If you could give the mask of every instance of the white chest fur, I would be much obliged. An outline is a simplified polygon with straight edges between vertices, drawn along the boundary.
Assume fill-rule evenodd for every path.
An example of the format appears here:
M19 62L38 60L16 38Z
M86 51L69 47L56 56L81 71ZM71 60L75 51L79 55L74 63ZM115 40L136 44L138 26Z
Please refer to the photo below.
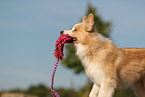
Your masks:
M104 72L102 71L102 67L103 63L102 65L99 61L96 60L92 61L93 60L90 61L87 55L87 51L85 50L89 50L89 47L84 46L80 44L76 44L78 45L75 45L77 50L76 51L77 56L78 56L82 63L85 69L87 76L95 83L99 85L100 85L102 81L103 81L105 76L104 77Z
M103 82L104 78L104 72L102 71L100 65L102 64L96 64L98 63L94 64L89 64L88 68L86 69L86 73L91 80L95 83L99 85Z

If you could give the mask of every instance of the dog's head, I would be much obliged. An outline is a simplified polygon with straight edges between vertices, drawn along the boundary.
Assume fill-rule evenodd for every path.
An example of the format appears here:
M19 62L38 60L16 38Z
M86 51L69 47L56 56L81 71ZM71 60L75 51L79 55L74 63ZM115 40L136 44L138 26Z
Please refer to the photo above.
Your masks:
M94 27L94 19L93 14L89 14L87 18L86 15L84 18L83 16L82 22L73 26L71 30L68 30L60 31L60 34L67 34L71 35L74 39L74 42L72 43L82 43L86 42L90 35L91 34L96 32L96 29Z

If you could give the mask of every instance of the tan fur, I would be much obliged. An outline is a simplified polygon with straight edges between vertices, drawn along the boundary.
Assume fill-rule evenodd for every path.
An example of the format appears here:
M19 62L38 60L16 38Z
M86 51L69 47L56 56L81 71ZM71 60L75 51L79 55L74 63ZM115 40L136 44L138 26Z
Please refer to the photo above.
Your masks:
M97 34L97 30L93 27L94 22L92 13L87 18L85 17L83 18L83 22L74 26L71 30L64 31L64 34L69 34L77 38L77 41L73 42L76 48L76 53L81 61L89 78L94 82L94 86L89 96L90 97L96 97L96 95L98 95L97 97L112 97L114 93L114 89L121 89L131 87L133 86L135 91L138 96L139 97L145 97L145 49L133 48L122 48L116 47L110 39L104 37L98 33Z

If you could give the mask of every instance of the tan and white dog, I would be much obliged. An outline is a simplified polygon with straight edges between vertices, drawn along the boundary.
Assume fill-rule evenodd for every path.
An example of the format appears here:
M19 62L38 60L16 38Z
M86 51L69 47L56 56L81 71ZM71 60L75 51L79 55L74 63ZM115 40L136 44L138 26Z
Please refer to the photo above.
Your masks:
M97 31L94 27L94 21L93 16L94 15L90 14L87 18L85 16L82 20L82 23L77 24L71 29L73 30L67 30L61 31L61 34L68 34L76 38L76 41L73 42L76 49L76 55L78 56L82 63L85 69L87 76L91 79L94 84L92 89L89 95L89 97L112 97L115 89L122 89L130 87L133 87L138 97L145 97L145 49L131 48L122 48L116 47L110 39L104 37L100 34Z

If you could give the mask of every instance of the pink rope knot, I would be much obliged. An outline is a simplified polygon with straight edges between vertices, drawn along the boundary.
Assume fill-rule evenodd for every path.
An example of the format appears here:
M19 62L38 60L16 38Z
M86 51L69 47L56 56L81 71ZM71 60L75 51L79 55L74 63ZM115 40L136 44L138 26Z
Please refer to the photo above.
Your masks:
M63 50L64 46L64 43L69 42L73 42L73 37L67 34L64 34L60 36L57 40L55 46L56 47L55 50L54 55L56 58L56 59L53 69L51 76L51 89L53 97L60 97L56 91L54 90L53 86L54 82L53 84L54 81L54 79L55 71L56 71L59 60L62 60L63 58L63 52L64 48Z
M54 55L58 60L62 60L63 58L63 51L64 43L69 42L73 42L73 37L68 35L69 34L64 34L60 36L57 40L55 46L56 47L55 50Z

